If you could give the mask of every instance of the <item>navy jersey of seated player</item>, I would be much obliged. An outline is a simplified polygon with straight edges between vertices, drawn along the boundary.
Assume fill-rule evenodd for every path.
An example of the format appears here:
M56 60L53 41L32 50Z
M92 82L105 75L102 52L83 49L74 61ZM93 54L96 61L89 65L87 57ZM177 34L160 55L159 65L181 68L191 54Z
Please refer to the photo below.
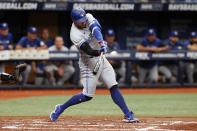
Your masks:
M13 34L9 33L5 36L2 36L0 33L0 45L4 46L4 49L7 50L8 50L8 45L11 44L12 44L12 35Z
M119 45L115 40L112 46L108 45L108 53L113 52L111 51L116 51L120 50L120 46Z
M12 38L12 34L8 32L9 30L8 24L5 22L4 22L0 24L0 29L3 30L7 30L6 33L2 33L1 31L0 36L0 45L5 47L3 48L6 50L10 49L8 47L8 46L13 43Z
M176 31L172 31L170 35L169 39L164 42L166 46L167 44L169 46L169 50L176 50L174 51L182 50L183 49L183 45L180 43L178 35L179 33ZM178 64L178 61L173 61L175 60L171 61L161 61L160 64L165 65L169 65Z
M31 41L29 40L27 36L25 36L21 38L17 45L19 45L23 47L23 48L34 47L40 47L45 45L44 42L41 41L38 37Z
M153 42L149 42L147 38L147 36L145 36L140 44L141 45L145 47L157 48L165 46L161 41L160 39L156 37ZM150 69L151 68L159 63L157 62L159 61L139 61L138 63L141 67Z
M188 48L186 48L190 45L192 45L196 44L197 46L197 32L193 31L191 32L190 33L189 40L184 43L184 49L188 50Z
M185 42L183 46L185 50L189 50L188 47L190 45L196 45L197 47L197 32L194 31L190 32L189 39L189 40ZM194 61L187 60L187 62L193 63L197 63Z
M48 48L52 46L53 44L54 46L54 40L50 39L48 41L44 42L45 44Z

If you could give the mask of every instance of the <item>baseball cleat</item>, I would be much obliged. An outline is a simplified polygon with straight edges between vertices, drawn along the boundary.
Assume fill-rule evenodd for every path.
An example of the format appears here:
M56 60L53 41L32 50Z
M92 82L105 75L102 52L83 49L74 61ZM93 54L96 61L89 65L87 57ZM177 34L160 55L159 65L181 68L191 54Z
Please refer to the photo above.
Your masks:
M124 116L124 119L121 121L128 123L136 123L140 121L136 118L135 118L133 113L131 111L131 114L130 112L128 116Z
M51 111L50 117L51 121L56 121L61 113L63 112L61 108L60 107L61 104L59 104L55 106L55 109L52 113Z
M24 70L25 72L25 70L27 66L27 65L25 62L24 64L20 64L15 67L14 71L13 76L15 80L16 81L20 83L21 81L22 83L22 78L21 74Z

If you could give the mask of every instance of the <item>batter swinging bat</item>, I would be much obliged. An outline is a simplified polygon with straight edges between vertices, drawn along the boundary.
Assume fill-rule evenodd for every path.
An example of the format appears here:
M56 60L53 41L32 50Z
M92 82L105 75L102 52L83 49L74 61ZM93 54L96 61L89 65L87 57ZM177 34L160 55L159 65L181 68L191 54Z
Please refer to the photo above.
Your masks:
M103 52L101 52L101 54L93 70L93 74L96 75L98 71L103 58Z

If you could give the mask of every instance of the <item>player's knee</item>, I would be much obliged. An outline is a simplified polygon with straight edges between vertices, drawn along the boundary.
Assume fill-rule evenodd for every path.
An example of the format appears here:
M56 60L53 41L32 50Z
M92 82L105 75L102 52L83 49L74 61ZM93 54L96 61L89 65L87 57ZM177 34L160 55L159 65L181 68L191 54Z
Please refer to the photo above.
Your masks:
M94 97L86 96L85 96L87 102L88 101L90 100Z
M118 85L113 85L110 89L110 91L116 88L118 88Z

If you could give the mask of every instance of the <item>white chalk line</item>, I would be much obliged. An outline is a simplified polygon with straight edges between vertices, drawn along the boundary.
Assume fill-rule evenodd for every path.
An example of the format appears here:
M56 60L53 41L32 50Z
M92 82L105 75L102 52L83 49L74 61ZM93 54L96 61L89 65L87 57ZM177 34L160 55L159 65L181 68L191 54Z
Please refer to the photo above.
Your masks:
M12 125L1 127L4 129L61 129L59 130L71 129L75 130L80 129L84 129L82 128L60 128L56 126L60 126L59 124L61 123L65 125L67 123L63 122L65 123L61 122L57 124L59 125L52 125L53 122L49 122L41 121L40 119L36 119L31 122L25 122L25 124L24 124L24 120L19 121L15 120L5 120L3 123L7 121L9 123L13 122L14 123L19 125ZM180 121L159 121L163 123L153 124L152 126L140 128L133 128L138 131L153 130L160 130L158 131L167 130L165 129L158 129L160 125L164 125L164 126L168 125L181 124L189 124L193 123L196 124L197 122L195 121L188 122ZM113 124L109 124L105 125L106 124L97 123L93 125L90 124L92 123L87 122L83 122L82 125L78 125L77 122L74 126L74 124L66 125L72 127L76 126L87 127L97 127L101 126L108 127L112 127L116 126ZM103 130L132 130L130 129L122 129L114 128L108 128ZM31 125L32 126L41 126L43 127L27 127L23 126L26 124L27 126ZM92 129L97 130L94 128L83 128L86 129ZM124 128L125 128L125 126L121 126ZM19 123L23 123L23 124L19 124ZM142 125L145 123L140 124ZM67 122L70 123L72 122ZM22 126L24 127L19 127ZM174 130L169 130L172 131ZM43 120L45 120L44 118ZM49 124L51 125L48 125ZM49 128L46 128L47 127Z

